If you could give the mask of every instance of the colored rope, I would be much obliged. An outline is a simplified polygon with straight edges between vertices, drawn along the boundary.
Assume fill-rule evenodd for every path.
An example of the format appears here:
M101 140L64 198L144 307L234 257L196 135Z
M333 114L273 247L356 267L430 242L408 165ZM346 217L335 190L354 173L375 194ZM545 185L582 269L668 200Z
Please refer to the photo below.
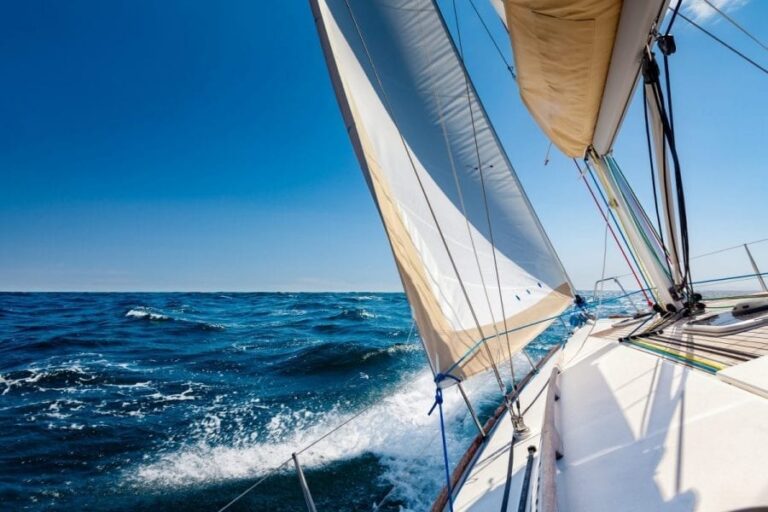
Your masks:
M634 253L631 246L627 240L625 235L621 228L620 224L613 212L613 211L607 198L600 186L589 164L585 160L585 164L589 172L589 175L605 206L609 216L610 216L626 247L628 253L637 268L639 275L642 279L646 289L653 295L652 289L640 263ZM650 306L651 304L650 299L646 298ZM657 300L655 296L653 300ZM640 288L643 289L642 285Z
M643 209L638 198L635 194L617 163L612 157L606 156L605 160L614 180L618 186L618 191L624 198L626 203L629 207L628 214L649 251L660 267L668 276L671 281L671 271L667 257L667 250L662 244L658 234L653 231L652 223ZM663 262L659 255L658 247L664 257L665 261ZM641 224L643 219L646 225Z
M592 197L595 204L603 218L608 225L613 238L627 265L635 279L640 289L649 288L647 284L644 287L638 276L627 255L616 234L610 224L608 219L590 185L575 158L573 160L575 165L587 189ZM649 305L652 304L647 294L643 292L646 300ZM620 232L625 244L627 243L622 233ZM638 263L632 255L632 258L635 262L635 266Z

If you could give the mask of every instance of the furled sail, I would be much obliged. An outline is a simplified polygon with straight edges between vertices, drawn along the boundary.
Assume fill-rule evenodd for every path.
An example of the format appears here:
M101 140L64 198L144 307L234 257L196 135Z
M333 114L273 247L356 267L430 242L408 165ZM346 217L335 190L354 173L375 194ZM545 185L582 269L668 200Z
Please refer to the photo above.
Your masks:
M638 79L644 47L654 26L667 7L669 0L491 0L508 29L514 53L518 83L522 99L534 118L554 144L569 157L582 157L590 145L600 155L606 154L611 148Z
M548 326L546 319L559 314L572 303L573 289L506 156L470 81L433 0L310 0L331 76L350 136L384 226L434 374L450 374L462 380L493 366L516 352Z

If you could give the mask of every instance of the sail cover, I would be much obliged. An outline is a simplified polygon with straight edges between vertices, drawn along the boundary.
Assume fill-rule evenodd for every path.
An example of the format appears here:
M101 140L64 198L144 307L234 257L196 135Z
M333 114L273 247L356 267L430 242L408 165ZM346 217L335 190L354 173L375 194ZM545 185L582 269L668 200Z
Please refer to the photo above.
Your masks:
M508 29L514 52L519 89L523 100L534 118L554 144L569 157L582 157L591 144L601 156L610 150L638 79L643 51L653 28L665 10L669 0L491 0Z
M573 302L571 285L520 184L477 97L436 5L430 0L310 0L334 86L352 143L379 211L433 371L463 379L502 362L545 329L550 322L541 320L557 315Z

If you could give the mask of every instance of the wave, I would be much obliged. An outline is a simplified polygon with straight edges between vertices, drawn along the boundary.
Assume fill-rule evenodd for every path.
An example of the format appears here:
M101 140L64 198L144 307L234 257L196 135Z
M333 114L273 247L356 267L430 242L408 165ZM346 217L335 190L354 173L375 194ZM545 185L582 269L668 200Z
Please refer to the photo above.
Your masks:
M34 390L57 389L67 388L86 383L90 383L96 380L97 376L90 373L78 365L61 368L53 368L45 370L34 368L18 371L13 371L4 375L0 375L0 386L4 387L0 395L5 395L15 388L21 391L33 389Z
M337 314L328 318L331 320L368 320L376 318L376 314L370 312L362 308L358 309L347 309L343 310Z
M0 422L6 426L5 438L13 449L7 465L32 496L40 497L33 483L44 479L49 488L66 489L61 502L32 505L19 491L7 506L16 509L81 509L84 495L96 509L202 508L238 492L304 446L359 412L363 415L300 456L312 480L340 479L350 484L343 497L317 496L332 509L361 509L399 483L389 509L425 510L442 485L442 460L437 415L426 416L433 402L434 385L426 369L426 362L403 294L238 294L226 299L217 294L92 294L81 300L68 294L0 298L1 305L19 310L0 322L0 329L11 334L0 352ZM446 390L450 461L456 463L476 431L456 390ZM290 463L283 473L253 492L264 511L293 497L300 499ZM482 417L495 408L498 396L492 377L487 383L489 392L475 390L474 384L487 381L482 375L466 385ZM44 461L63 460L83 469L74 480ZM116 489L116 493L90 494L93 488ZM220 323L227 330L211 333L212 322ZM38 330L24 331L23 326L39 326ZM10 487L0 484L0 495Z
M275 369L282 374L325 374L325 373L359 369L366 365L375 363L380 359L386 359L396 356L401 353L417 351L421 348L418 344L408 343L397 343L387 347L379 348L335 342L327 342L308 347L304 347L295 351L287 358L275 365Z
M153 373L155 369L139 368L128 362L114 362L103 358L100 354L92 352L83 352L67 358L52 357L32 364L25 369L15 370L0 374L0 395L5 395L12 392L20 396L33 392L55 391L69 394L73 392L103 390L107 388L122 389L138 389L148 387L152 383L145 378L147 373Z
M169 321L173 320L173 318L164 314L156 313L144 308L139 308L137 309L130 309L125 315L125 317L158 321Z
M397 343L392 346L369 353L363 356L363 361L383 354L391 355L395 355L400 353L404 353L420 351L422 347L418 344L408 343Z
M300 454L304 468L317 468L333 462L353 459L368 454L374 454L385 468L382 478L391 485L397 485L396 494L415 510L426 510L442 484L442 456L437 415L426 415L434 401L434 386L429 372L422 372L387 396L375 400L368 410L333 435ZM130 470L124 477L133 484L144 487L173 488L219 483L234 480L259 477L271 471L280 462L290 459L291 453L313 441L356 414L338 405L326 412L282 408L261 428L252 431L244 426L228 439L222 439L223 423L228 422L242 424L242 417L228 418L209 413L195 425L194 442L174 448ZM448 434L449 451L457 456L463 452L467 431L474 428L459 394L450 390L445 393L444 408L447 422L452 427ZM483 388L492 389L490 375L472 380L468 392L473 395L487 395Z
M225 330L225 326L217 323L209 323L201 321L171 316L166 314L157 312L149 308L141 307L137 308L133 308L126 312L124 316L128 318L153 322L175 322L187 325L200 330Z
M169 402L193 400L197 400L199 398L191 393L194 393L192 382L186 383L187 389L179 393L167 394L167 395L160 392L152 393L154 394L147 395L147 397L161 402Z
M353 300L360 301L374 301L374 300L378 301L382 300L382 298L378 296L370 295L355 295L354 297L353 295Z
M298 310L318 310L327 309L333 306L333 303L329 301L313 300L298 300L292 303L291 307Z
M77 334L71 335L59 335L25 344L24 349L28 350L43 351L52 351L59 350L63 347L71 348L78 347L86 349L100 348L109 342L105 339L83 336L82 337Z
M306 308L295 308L291 309L280 309L269 312L267 315L272 316L304 316L307 312Z

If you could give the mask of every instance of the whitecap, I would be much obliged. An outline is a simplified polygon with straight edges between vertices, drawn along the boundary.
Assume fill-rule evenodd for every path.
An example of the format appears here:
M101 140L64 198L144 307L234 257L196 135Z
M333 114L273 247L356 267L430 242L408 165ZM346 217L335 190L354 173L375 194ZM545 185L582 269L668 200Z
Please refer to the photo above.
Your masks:
M198 398L192 394L194 391L191 383L187 383L188 388L180 393L166 395L162 393L158 392L148 395L147 396L161 402L185 401L190 400L195 400Z
M171 320L171 317L158 313L156 313L146 308L137 308L131 309L125 314L125 317L142 319L157 320L155 321Z
M142 389L151 387L152 381L147 381L145 382L139 382L132 384L106 384L106 386L124 389Z

